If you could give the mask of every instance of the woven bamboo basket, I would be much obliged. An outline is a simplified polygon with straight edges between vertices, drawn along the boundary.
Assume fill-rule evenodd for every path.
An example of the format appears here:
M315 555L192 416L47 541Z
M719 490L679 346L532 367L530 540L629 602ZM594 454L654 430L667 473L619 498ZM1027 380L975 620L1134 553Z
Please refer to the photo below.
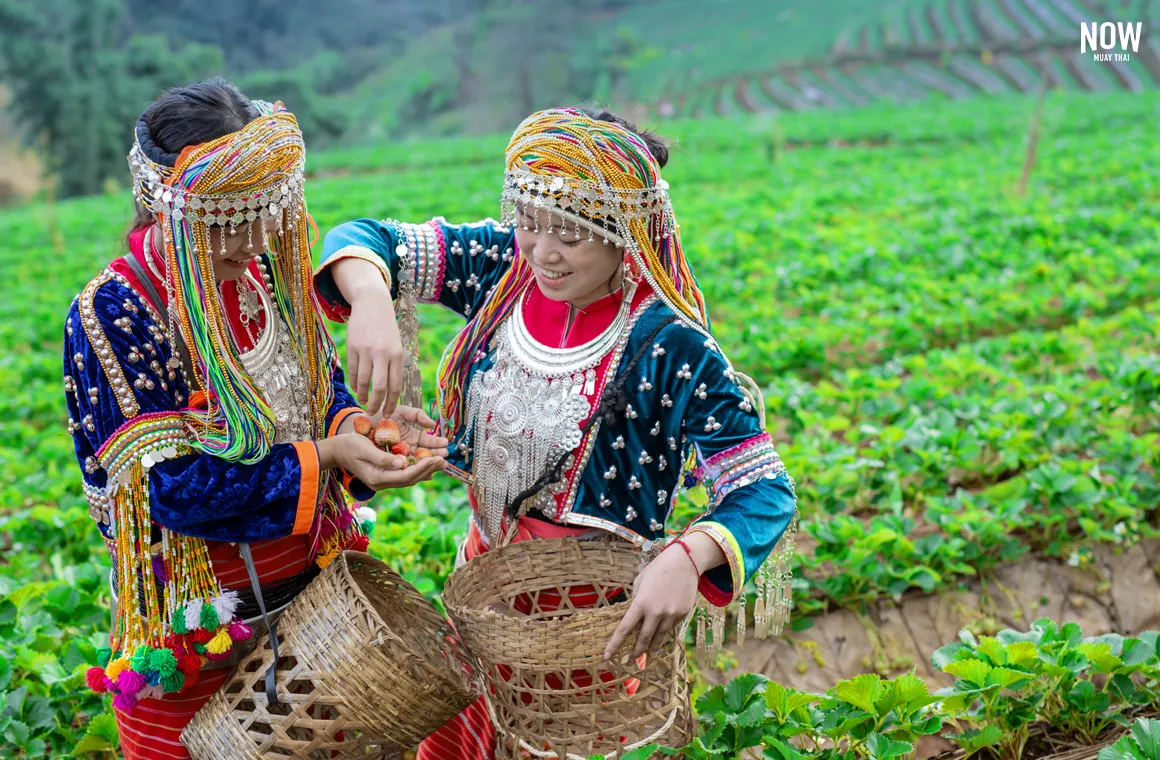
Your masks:
M497 737L497 756L581 759L600 753L611 759L624 751L655 741L679 747L691 739L694 726L689 700L684 645L685 620L677 634L642 663L631 658L636 636L624 643L611 662L604 662L603 650L628 607L628 587L642 567L642 554L625 541L611 537L597 540L549 539L514 543L483 553L453 573L442 597L468 652L475 658Z
M287 608L278 622L279 660L276 675L280 704L270 705L265 692L265 673L275 657L266 638L240 663L228 682L201 709L181 735L194 760L284 760L387 757L413 747L472 702L467 656L449 624L424 597L383 563L363 553L346 552L329 565Z

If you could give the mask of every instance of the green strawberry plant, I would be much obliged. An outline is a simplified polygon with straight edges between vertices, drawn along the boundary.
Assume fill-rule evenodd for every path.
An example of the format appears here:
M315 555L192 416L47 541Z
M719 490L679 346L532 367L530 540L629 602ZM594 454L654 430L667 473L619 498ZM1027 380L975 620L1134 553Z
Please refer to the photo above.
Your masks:
M1160 760L1160 720L1145 718L1140 718L1133 724L1130 732L1112 744L1102 748L1097 755L1097 760Z
M976 637L967 630L962 631L958 641L938 649L932 657L932 664L957 678L952 686L938 692L946 716L965 729L950 736L970 755L990 746L1001 758L1019 759L1028 740L1032 724L1039 720L1080 741L1091 742L1113 725L1127 725L1132 711L1143 706L1160 704L1157 680L1160 675L1160 661L1157 657L1157 633L1125 638L1114 634L1084 639L1078 626L1071 622L1061 626L1046 618L1035 621L1027 633L1004 629L996 636Z

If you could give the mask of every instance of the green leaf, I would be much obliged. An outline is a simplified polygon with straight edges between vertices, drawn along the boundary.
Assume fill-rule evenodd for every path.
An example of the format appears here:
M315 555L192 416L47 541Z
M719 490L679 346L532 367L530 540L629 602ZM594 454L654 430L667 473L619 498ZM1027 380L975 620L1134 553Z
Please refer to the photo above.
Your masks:
M896 710L903 716L910 716L920 709L938 701L938 697L932 696L925 682L913 674L903 674L890 682L885 698L879 702L878 707L880 714Z
M1123 645L1123 649L1121 655L1122 662L1124 666L1136 666L1145 664L1156 658L1156 652L1153 645L1139 638L1125 638Z
M1016 641L1006 645L1006 653L1007 665L1022 666L1026 666L1038 660L1038 650L1035 644L1029 641Z
M1160 759L1160 720L1141 718L1132 726L1131 736L1150 760Z
M874 732L867 736L864 745L869 754L870 760L889 760L893 758L908 755L914 751L914 745L902 741L898 741Z
M776 682L770 681L767 685L765 694L767 708L774 712L780 722L784 722L795 709L813 703L819 698L815 695L803 693L787 688Z
M946 664L956 661L956 654L960 651L968 648L961 642L953 642L953 643L943 646L936 650L931 658L932 666L941 670Z
M884 690L880 677L876 674L863 674L836 684L831 691L838 698L872 714L877 714L875 703L882 697Z
M1122 665L1122 660L1112 652L1112 644L1101 642L1083 642L1075 649L1082 654L1094 665L1098 672L1107 673L1113 672Z
M116 751L114 746L108 739L88 732L77 744L72 751L73 756L81 756L93 752L100 752L104 753Z
M619 756L623 760L647 760L653 756L659 748L659 744L655 743L651 743L629 751Z
M995 685L1005 688L1020 688L1030 680L1031 676L1023 672L1004 667L999 667L993 669L986 677L986 682L984 685L990 686Z
M21 746L25 745L30 737L30 730L26 724L18 720L12 720L4 733L4 737L17 746Z
M768 760L804 760L805 756L795 748L779 739L768 735L763 738L762 744L764 748L762 756Z
M751 673L746 673L733 678L725 687L725 704L728 711L735 714L744 711L752 698L761 695L768 681L764 676Z
M989 673L993 670L992 666L978 660L963 660L949 663L942 668L943 671L955 676L969 683L980 687L986 685Z
M969 754L976 752L986 747L994 746L1000 743L1003 738L1002 731L996 726L988 724L980 729L972 729L959 734L950 734L946 737L953 741Z
M93 718L89 724L86 734L103 737L111 743L116 743L118 740L118 730L115 718L111 714L103 713Z
M0 691L2 691L8 687L11 677L12 668L6 657L0 657Z
M44 740L39 738L34 738L29 741L25 748L25 756L29 758L37 758L46 756L47 750Z

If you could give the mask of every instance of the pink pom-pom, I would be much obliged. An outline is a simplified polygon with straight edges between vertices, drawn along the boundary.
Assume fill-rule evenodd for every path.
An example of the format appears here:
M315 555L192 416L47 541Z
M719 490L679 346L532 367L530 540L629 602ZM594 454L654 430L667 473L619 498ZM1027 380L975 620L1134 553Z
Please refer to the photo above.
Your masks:
M106 676L105 677L103 683L103 691L111 693L115 693L116 689L114 681Z
M243 622L236 621L230 625L228 631L230 638L234 641L245 641L251 638L253 634L251 628Z
M133 711L137 704L137 698L128 694L120 693L113 698L113 705L114 709L127 713Z
M232 651L228 650L221 653L214 653L207 651L205 655L209 660L214 661L221 661L227 659L230 655Z
M116 685L117 689L121 694L134 696L146 686L146 681L142 675L132 670L125 670L116 678Z
M318 534L320 538L324 539L329 538L337 532L337 528L334 522L329 519L325 519L320 522Z
M340 511L335 519L338 529L343 531L347 530L353 521L354 517L353 511Z
M85 676L86 682L92 691L100 693L106 691L106 684L109 680L105 675L104 668L95 666L88 669Z

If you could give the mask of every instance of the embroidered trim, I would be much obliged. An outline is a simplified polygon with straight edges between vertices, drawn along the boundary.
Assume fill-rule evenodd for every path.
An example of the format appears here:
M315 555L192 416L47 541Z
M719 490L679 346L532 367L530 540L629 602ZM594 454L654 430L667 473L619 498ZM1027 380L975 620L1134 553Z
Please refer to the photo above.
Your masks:
M762 433L736 446L709 457L696 469L694 476L704 483L709 496L711 511L732 491L765 478L773 478L787 471L775 449L768 433Z
M83 490L89 505L89 515L96 523L112 527L113 506L105 489L83 482Z
M734 601L742 593L746 577L743 554L736 539L728 528L718 522L707 521L694 524L685 532L684 536L696 532L704 533L714 540L722 550L729 566L732 580L732 594L726 603Z
M98 289L113 279L111 273L105 271L93 279L80 294L78 307L81 323L91 347L99 362L107 379L111 385L123 416L127 419L135 417L139 411L139 406L130 384L126 380L120 362L114 354L105 334L94 305L94 298Z
M570 484L557 518L567 524L571 524L602 528L638 545L649 544L649 540L624 526L614 522L591 516L572 513L582 476L590 459L595 442L602 426L602 421L598 420L593 426L586 439L581 445L583 451L574 469L570 475ZM610 379L615 378L628 343L638 322L658 299L656 295L649 295L640 304L630 318L627 328L616 346L595 398L597 406Z
M96 453L97 458L108 473L110 485L107 492L109 496L115 495L117 485L122 483L128 477L131 465L139 459L146 470L162 459L171 459L188 452L189 435L184 415L177 412L162 412L140 415L127 422L109 437Z

